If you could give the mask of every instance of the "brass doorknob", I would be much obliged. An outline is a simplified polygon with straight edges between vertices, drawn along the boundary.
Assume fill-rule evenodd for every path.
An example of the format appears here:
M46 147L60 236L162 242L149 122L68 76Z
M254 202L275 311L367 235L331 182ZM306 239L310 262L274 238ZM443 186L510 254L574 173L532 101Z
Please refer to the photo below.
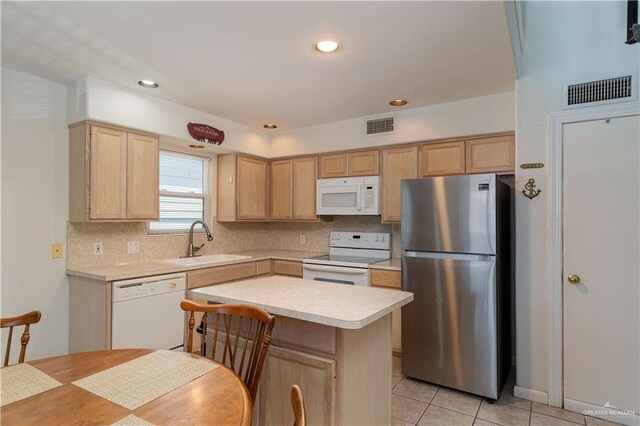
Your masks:
M581 281L579 276L574 274L570 274L567 278L568 282L575 285L579 284L580 282Z

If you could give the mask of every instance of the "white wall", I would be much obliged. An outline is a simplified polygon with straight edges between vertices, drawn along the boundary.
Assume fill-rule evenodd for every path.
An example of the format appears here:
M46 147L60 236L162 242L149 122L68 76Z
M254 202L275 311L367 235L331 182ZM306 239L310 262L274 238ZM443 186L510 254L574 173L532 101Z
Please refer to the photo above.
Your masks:
M626 36L626 1L604 2L525 2L522 7L524 22L524 51L517 49L519 78L516 85L517 135L516 164L535 162L549 164L548 145L549 131L548 118L550 113L562 110L563 83L621 76L633 72L637 74L640 61L640 45L629 46L623 43ZM548 169L524 170L516 167L516 187L520 191L529 178L535 178L537 186L542 190L541 196L529 201L517 192L516 209L516 240L517 378L518 386L547 393L547 389L548 227Z
M32 359L68 353L68 281L65 271L65 259L51 260L51 243L66 243L66 223L68 216L68 135L66 123L66 86L4 68L1 78L2 85L1 174L2 191L1 234L1 317L19 315L35 309L42 311L42 321L32 328L32 339L27 351L27 357ZM16 360L20 338L13 338L18 345L12 349L12 363Z
M171 102L89 77L68 86L68 125L88 119L146 131L162 135L172 139L185 140L184 147L194 142L187 130L187 123L192 122L207 124L225 131L225 139L222 146L226 149L259 156L268 157L270 147L266 131L254 129L244 125Z
M504 93L423 107L390 111L397 116L395 134L370 136L365 135L365 118L358 118L302 128L275 132L271 134L271 157L278 157L367 147L412 142L506 131L513 131L515 127L515 94L511 92Z

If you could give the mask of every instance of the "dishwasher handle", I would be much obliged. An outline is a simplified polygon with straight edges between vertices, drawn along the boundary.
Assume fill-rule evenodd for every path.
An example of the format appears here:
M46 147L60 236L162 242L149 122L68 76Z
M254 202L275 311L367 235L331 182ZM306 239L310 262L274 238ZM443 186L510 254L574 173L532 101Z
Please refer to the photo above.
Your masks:
M172 276L165 278L156 279L152 281L147 281L143 280L137 281L131 280L113 283L112 303L128 300L146 297L151 297L162 294L181 291L184 292L186 287L184 275L180 276Z

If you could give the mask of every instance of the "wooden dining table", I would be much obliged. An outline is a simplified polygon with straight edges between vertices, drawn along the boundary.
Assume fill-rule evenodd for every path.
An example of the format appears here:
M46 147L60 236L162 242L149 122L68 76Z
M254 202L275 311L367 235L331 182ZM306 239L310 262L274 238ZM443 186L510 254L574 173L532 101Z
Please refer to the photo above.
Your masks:
M0 409L0 417L3 425L48 424L70 425L75 424L113 424L132 414L139 419L158 425L186 424L191 425L251 425L252 402L244 384L234 372L224 366L194 354L179 353L186 357L191 357L219 365L215 369L204 374L135 409L131 410L101 397L71 383L107 369L155 352L150 349L125 349L78 353L31 361L27 363L61 383L60 386L6 405Z

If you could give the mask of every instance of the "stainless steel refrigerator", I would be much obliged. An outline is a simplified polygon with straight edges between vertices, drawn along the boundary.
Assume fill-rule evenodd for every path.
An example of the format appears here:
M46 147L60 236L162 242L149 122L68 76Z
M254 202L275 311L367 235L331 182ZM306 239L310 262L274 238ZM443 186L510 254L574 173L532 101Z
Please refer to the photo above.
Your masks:
M437 177L402 181L402 290L414 293L414 301L402 308L402 373L408 376L493 399L497 399L507 377L511 362L510 349L510 209L509 205L510 189L493 174Z

